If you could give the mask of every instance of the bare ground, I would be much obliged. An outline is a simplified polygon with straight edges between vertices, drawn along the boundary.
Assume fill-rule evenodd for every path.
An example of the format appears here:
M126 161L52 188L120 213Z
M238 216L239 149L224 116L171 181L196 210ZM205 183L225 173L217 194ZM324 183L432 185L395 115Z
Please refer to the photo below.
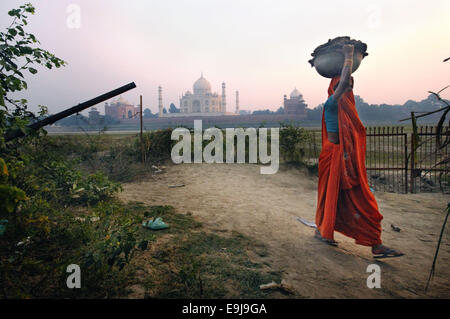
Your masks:
M382 238L384 243L406 253L403 257L378 261L373 260L370 248L354 244L353 240L337 233L335 238L339 243L339 247L331 247L313 238L314 230L298 222L296 216L314 221L317 191L317 178L296 168L281 167L278 173L273 175L261 175L257 165L243 164L184 164L167 166L163 173L151 176L142 182L125 184L120 198L125 201L138 201L153 205L173 205L179 213L191 213L211 231L237 231L265 244L268 250L268 255L251 254L253 261L265 263L275 271L282 271L282 277L297 291L293 298L450 298L450 249L448 226L444 235L437 263L435 276L427 293L424 289L429 273L444 217L444 211L450 196L441 194L400 194L375 192L380 210L384 217ZM369 274L366 270L368 265L376 262L381 268L381 289L367 289L366 281ZM401 228L399 233L391 229L391 223ZM168 188L175 184L185 184L183 188Z

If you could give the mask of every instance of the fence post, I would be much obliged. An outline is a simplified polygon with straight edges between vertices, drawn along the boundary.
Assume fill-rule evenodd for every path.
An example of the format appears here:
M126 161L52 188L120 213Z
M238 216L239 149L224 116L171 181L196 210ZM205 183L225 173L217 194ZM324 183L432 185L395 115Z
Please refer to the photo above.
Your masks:
M143 138L143 108L142 99L142 95L140 95L140 135L141 153L141 160L143 164L145 161L145 154Z
M405 192L407 195L408 191L408 158L407 135L405 132L403 135L404 137L404 145L405 163ZM403 133L403 128L402 126L401 131Z
M318 157L317 153L316 144L316 132L314 131L312 131L313 141L313 155L314 157Z
M414 174L415 168L415 142L414 133L411 133L411 157L410 161L411 183L411 187L410 192L413 193L414 193L415 187L415 178Z

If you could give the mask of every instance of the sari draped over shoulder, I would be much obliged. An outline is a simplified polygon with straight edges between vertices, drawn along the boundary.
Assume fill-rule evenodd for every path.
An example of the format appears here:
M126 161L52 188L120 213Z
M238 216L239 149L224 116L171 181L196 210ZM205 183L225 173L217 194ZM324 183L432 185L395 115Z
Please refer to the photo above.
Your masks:
M381 244L381 221L383 217L380 213L374 196L369 188L365 164L366 146L366 135L365 128L359 118L355 105L354 94L350 91L343 94L338 103L339 136L340 144L334 144L329 141L323 113L322 118L322 149L319 159L318 201L316 215L316 224L322 236L327 239L334 240L334 230L355 239L356 243L367 246L371 246ZM334 93L334 86L340 81L338 76L331 80L328 90L329 97Z

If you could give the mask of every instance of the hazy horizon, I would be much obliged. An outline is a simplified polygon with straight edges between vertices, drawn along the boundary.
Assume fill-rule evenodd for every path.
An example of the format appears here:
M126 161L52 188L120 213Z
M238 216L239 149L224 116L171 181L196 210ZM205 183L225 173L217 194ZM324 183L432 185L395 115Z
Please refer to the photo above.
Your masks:
M179 96L191 88L202 72L214 91L221 92L220 85L224 81L227 87L227 112L235 111L235 90L240 91L240 108L246 110L268 109L275 110L283 104L283 94L289 95L295 86L303 95L308 107L312 108L326 100L328 80L318 75L308 62L311 52L319 45L336 36L347 35L367 43L369 55L355 73L355 93L371 104L404 104L408 99L421 100L427 97L429 90L436 91L450 84L450 62L442 63L450 54L450 43L446 31L450 30L450 1L433 1L432 5L422 1L381 1L366 3L359 1L344 1L339 5L333 1L308 3L297 1L132 1L109 0L87 1L31 1L36 8L36 14L30 17L28 31L35 34L41 42L41 46L68 62L68 66L57 70L40 69L36 76L27 76L29 88L23 96L29 99L31 109L36 111L38 104L46 105L52 114L133 81L138 87L122 96L133 104L137 104L142 93L145 107L157 112L157 86L163 86L163 103L167 109L172 102L179 108ZM12 22L6 12L29 1L8 0L0 3L1 26L3 30ZM68 28L67 21L72 13L66 11L70 4L78 5L81 10L80 28ZM443 97L450 98L450 90L443 92Z

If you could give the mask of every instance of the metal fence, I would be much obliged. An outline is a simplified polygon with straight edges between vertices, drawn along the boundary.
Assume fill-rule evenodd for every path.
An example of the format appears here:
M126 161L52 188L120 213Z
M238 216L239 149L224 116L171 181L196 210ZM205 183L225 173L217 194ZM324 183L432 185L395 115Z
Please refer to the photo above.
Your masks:
M366 129L366 167L370 185L373 189L378 190L402 193L408 191L408 136L404 131L404 127L370 127Z
M436 137L437 128L433 126L418 126L418 147L413 151L413 145L412 132L408 132L405 127L366 127L366 165L370 188L375 190L400 193L431 192L439 192L450 193L450 186L449 175L450 169L449 164L443 160L448 158L448 146L437 150ZM321 147L321 136L319 131L312 131L312 140L307 156L317 161ZM450 133L448 126L443 128L442 135L448 137Z
M441 149L437 149L436 137L437 133L437 127L427 126L420 126L418 132L419 139L418 143L418 147L415 152L413 151L410 152L409 167L410 177L410 192L442 191L448 193L450 192L449 171L449 164L446 160L448 157L448 145ZM449 127L444 127L442 132L443 136L448 137L450 136ZM410 149L413 150L412 139L410 139Z

